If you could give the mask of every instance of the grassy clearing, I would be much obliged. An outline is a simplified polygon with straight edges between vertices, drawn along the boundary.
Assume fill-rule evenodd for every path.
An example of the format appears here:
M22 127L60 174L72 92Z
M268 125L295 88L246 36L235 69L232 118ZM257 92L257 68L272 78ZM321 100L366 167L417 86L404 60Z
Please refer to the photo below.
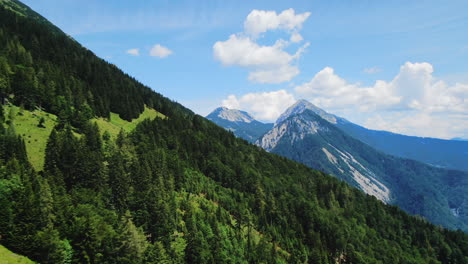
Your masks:
M114 137L119 133L122 128L125 132L129 132L133 130L137 125L137 124L146 119L153 119L157 117L165 118L165 116L153 109L145 107L144 113L143 111L138 118L132 120L131 122L121 119L119 115L111 112L110 119L101 118L93 119L98 125L102 134L107 130L111 136Z
M33 167L37 170L42 170L44 164L46 144L49 136L56 123L57 118L55 115L39 110L29 111L13 105L4 105L4 112L7 119L14 124L16 134L21 135L25 142L28 158ZM101 118L91 120L97 123L102 133L108 131L113 138L123 129L127 132L131 132L140 122L148 118L153 119L157 117L165 118L165 116L153 109L145 108L144 112L137 118L132 120L131 122L121 119L118 114L112 113L109 120ZM41 118L44 118L43 128L38 126ZM11 116L12 121L9 120Z
M34 262L27 258L23 256L18 255L10 251L4 247L5 246L0 245L0 264L33 264Z
M4 107L6 118L13 117L13 122L16 132L16 134L21 135L25 142L28 157L33 167L37 170L43 169L45 152L47 140L52 130L56 123L57 116L40 110L28 111L13 105L8 105ZM41 118L44 118L43 128L38 126Z

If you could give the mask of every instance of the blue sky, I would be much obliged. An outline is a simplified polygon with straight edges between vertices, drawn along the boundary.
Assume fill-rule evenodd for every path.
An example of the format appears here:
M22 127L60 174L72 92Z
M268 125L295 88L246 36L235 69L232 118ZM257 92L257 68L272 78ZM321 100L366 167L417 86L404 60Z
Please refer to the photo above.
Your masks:
M307 99L328 111L337 114L366 127L413 135L446 138L459 137L468 138L468 1L271 1L202 1L165 1L23 0L30 6L85 46L158 92L187 106L199 114L205 115L218 106L223 105L248 111L262 121L272 121L296 99Z

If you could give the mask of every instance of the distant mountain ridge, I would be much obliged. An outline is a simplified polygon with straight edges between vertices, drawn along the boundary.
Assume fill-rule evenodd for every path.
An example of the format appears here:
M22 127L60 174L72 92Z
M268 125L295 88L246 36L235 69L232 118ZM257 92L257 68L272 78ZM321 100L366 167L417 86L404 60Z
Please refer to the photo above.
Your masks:
M273 127L273 124L269 123L265 124L256 120L248 113L244 111L233 109L229 109L225 107L219 107L205 117L220 126L228 130L233 132L236 136L244 139L250 142L254 142L258 138Z
M237 110L233 109L229 109L225 107L220 107L216 109L209 115L212 118L217 117L233 122L241 122L250 123L255 120L250 114L244 111Z
M353 123L341 117L329 113L305 100L299 100L286 110L277 120L275 124L281 123L290 116L304 112L307 109L312 111L321 117L342 130L349 135L376 149L388 154L399 157L416 160L436 167L459 170L468 171L468 140L460 138L456 138L449 140L433 138L427 138L403 135L391 132L368 129ZM244 126L234 126L225 118L213 118L212 115L216 110L206 117L221 126L234 131L237 136L251 141L256 139L267 131L262 129L274 126L269 124L261 129L262 133L258 132L251 136L251 132L244 131ZM251 117L251 115L243 111L239 111L245 115ZM255 126L261 127L260 123Z
M369 145L374 148L390 155L417 160L433 166L444 168L468 171L468 141L458 138L452 140L448 140L433 138L427 138L403 135L395 133L368 129L353 123L345 119L329 113L317 107L311 103L305 100L299 100L279 117L276 123L280 122L293 114L301 113L306 109L313 111L321 117L342 130L351 136Z
M269 151L292 159L313 168L332 174L384 202L398 205L409 213L422 215L434 223L443 225L452 228L461 228L468 231L468 202L465 197L468 192L468 173L460 171L451 171L437 168L416 161L399 158L385 154L352 137L340 128L338 124L353 124L343 119L327 113L309 102L301 100L289 108L278 120L273 128L255 142L256 144Z
M262 133L255 143L266 150L298 161L308 166L336 176L384 202L399 205L410 213L422 215L436 223L455 228L461 227L466 229L466 223L468 208L468 202L464 197L468 190L467 175L463 172L444 170L435 167L446 167L435 164L426 165L412 160L407 160L387 155L384 150L374 148L375 142L384 142L390 137L407 141L411 143L400 143L390 140L392 147L406 149L415 144L426 146L424 153L406 151L406 153L415 153L423 162L427 160L427 156L437 155L449 161L464 157L456 152L451 156L440 155L440 150L451 149L447 147L435 147L432 142L442 142L445 146L449 144L462 145L466 142L442 140L405 136L383 131L377 131L369 130L354 124L345 119L329 113L305 100L299 100L281 115L268 131ZM250 114L243 111L218 108L206 117L219 125L234 132L238 137L247 138L250 142L254 137L246 129L247 125L253 122ZM406 157L392 153L396 156ZM424 200L427 195L429 200Z
M278 124L255 143L268 151L287 157L305 164L313 168L318 169L336 176L359 188L365 192L376 197L380 200L389 203L392 199L389 189L376 174L366 160L362 159L359 154L353 148L353 146L348 144L346 135L327 121L318 115L302 102L298 102L302 105L301 110L291 114ZM294 104L291 108L297 108L298 104Z
M468 141L456 140L449 140L408 136L385 131L381 131L368 129L350 122L339 122L335 125L351 136L379 150L391 155L417 160L433 166L450 169L461 170L468 171Z

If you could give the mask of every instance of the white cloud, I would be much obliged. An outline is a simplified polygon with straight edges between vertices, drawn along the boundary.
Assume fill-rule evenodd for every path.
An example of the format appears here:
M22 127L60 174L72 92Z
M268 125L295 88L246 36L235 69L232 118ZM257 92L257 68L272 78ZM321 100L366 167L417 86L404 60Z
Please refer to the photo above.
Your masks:
M403 110L409 110L414 109L429 113L434 112L449 112L468 113L468 85L458 83L452 86L447 85L444 81L437 80L432 76L433 68L431 64L427 63L414 63L408 62L400 67L400 71L392 81L388 82L381 80L377 80L373 86L368 87L362 86L358 83L352 84L335 74L333 69L328 66L314 76L310 82L297 86L294 90L302 96L323 107L331 109L349 108L357 106L359 110L365 112L384 109Z
M428 63L414 63L408 62L400 67L400 72L390 81L378 80L371 86L363 86L358 83L351 84L336 74L332 68L327 67L318 73L308 82L295 87L296 94L327 110L337 114L347 112L349 117L359 117L360 123L370 128L390 131L403 134L447 138L458 136L466 136L468 132L468 84L457 83L449 86L445 81L436 79L433 75L433 66Z
M383 130L406 135L425 137L430 137L450 139L456 137L466 137L468 134L468 116L454 114L444 115L432 114L414 111L407 112L380 113L374 114L365 120L364 125L370 129Z
M139 56L139 49L137 48L133 48L135 49L130 49L126 51L126 53L134 56Z
M215 58L221 61L225 66L236 65L247 67L268 67L272 68L289 64L293 59L293 55L291 55L282 49L284 44L282 41L278 41L272 46L261 46L248 37L239 36L235 35L231 35L228 40L223 42L219 41L214 44L214 52Z
M372 86L364 86L359 83L350 83L335 73L333 68L327 67L320 71L308 82L294 88L295 94L282 90L272 92L250 93L237 97L233 95L228 96L222 103L225 107L244 110L250 113L260 120L273 121L286 109L295 102L295 98L303 98L308 100L327 111L344 117L356 123L372 129L384 130L407 135L442 138L449 139L455 137L468 138L468 84L458 83L451 85L433 76L433 66L428 63L415 63L407 62L401 66L398 74L391 81L377 80Z
M213 52L215 59L220 61L224 66L238 66L247 68L250 70L248 79L253 82L264 83L278 83L289 81L301 72L295 63L299 58L309 44L302 45L293 55L284 50L292 43L297 43L302 41L302 37L298 32L305 20L309 17L310 13L296 14L293 9L289 9L282 12L278 15L273 11L269 11L253 10L247 17L244 23L245 32L231 35L228 40L216 42L213 46ZM275 29L285 30L291 34L289 42L280 38L272 45L261 45L256 41L260 34Z
M305 21L310 16L310 12L306 12L301 14L296 15L294 9L290 8L290 9L285 10L278 14L274 11L252 10L250 14L247 17L244 23L244 28L246 33L256 38L259 34L272 30L281 29L289 31L296 31L301 29L302 25Z
M273 121L290 106L296 101L293 95L289 93L285 90L280 90L276 91L268 92L253 93L249 93L242 96L238 98L234 95L229 95L228 98L222 101L222 105L229 108L234 109L238 109L246 111L253 115L256 119L266 121Z
M326 67L314 76L311 81L295 87L295 91L301 96L322 107L329 109L339 109L350 107L357 108L361 111L368 111L395 105L400 102L401 98L393 94L392 88L387 85L382 81L377 81L373 87L360 87L359 84L349 84L347 81L335 74L334 69L330 67Z
M375 66L370 68L366 68L362 71L368 74L374 74L382 71L379 67Z
M285 82L291 80L294 76L298 75L300 71L296 66L286 65L282 65L281 67L274 69L263 70L259 70L254 72L250 72L248 78L251 81L262 83L280 83Z
M299 33L295 32L291 35L290 40L290 41L294 43L298 43L302 41L303 39L303 38Z
M173 52L169 49L168 48L163 46L159 44L157 44L153 46L150 51L150 56L158 57L160 58L164 58L172 54Z

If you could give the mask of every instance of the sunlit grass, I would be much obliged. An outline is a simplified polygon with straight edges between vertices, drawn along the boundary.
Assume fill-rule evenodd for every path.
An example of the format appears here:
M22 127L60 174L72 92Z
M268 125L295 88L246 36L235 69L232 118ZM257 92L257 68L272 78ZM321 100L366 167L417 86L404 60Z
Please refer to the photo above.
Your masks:
M13 117L12 121L17 135L20 135L25 141L28 158L33 167L37 170L42 170L44 164L46 144L49 136L56 123L57 118L55 115L39 110L29 111L13 105L5 105L4 110L5 115L9 121L9 116ZM146 119L153 119L157 117L164 118L165 116L153 109L145 108L144 112L137 118L132 120L131 122L121 119L119 115L114 113L110 114L110 119L100 118L93 119L92 121L97 123L102 134L107 130L111 137L116 137L122 128L126 132L131 132L137 125L137 124ZM44 118L43 128L38 126L41 118Z
M101 133L103 133L106 131L114 138L120 131L122 128L126 132L132 131L137 125L139 123L146 119L153 119L157 117L164 118L165 116L153 109L145 107L144 113L143 111L138 118L132 120L131 122L121 119L119 115L114 113L110 113L110 119L101 118L93 119L98 125L100 129Z
M31 264L36 263L23 256L18 255L5 248L4 246L0 245L0 264Z

